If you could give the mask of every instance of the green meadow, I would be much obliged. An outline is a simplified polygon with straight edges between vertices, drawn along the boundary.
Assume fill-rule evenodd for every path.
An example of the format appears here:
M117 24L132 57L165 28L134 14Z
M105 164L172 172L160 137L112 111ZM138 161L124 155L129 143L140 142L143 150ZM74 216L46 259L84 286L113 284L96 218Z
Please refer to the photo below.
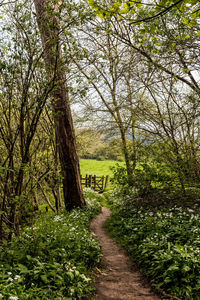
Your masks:
M121 166L124 165L124 162L122 162L111 160L107 160L101 161L90 159L80 159L80 163L81 175L84 176L87 174L90 175L95 175L99 176L108 175L112 177L113 174L111 168L112 167L116 166L117 164Z

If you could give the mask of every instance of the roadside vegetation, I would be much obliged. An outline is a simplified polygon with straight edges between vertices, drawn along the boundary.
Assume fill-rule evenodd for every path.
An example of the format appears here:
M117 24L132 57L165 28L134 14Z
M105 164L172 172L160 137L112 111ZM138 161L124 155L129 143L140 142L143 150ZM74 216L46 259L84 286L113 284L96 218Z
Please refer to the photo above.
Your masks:
M133 261L137 263L142 271L149 279L153 285L159 292L178 297L179 299L196 300L200 298L200 197L199 186L187 187L186 185L184 193L177 181L172 179L172 173L163 164L161 168L149 164L144 166L140 165L136 170L134 176L135 179L130 188L127 183L127 179L124 168L116 168L115 179L117 186L109 195L105 195L112 210L112 214L106 225L111 236L117 239L126 249Z
M32 221L34 222L23 228L20 237L13 237L12 242L2 244L0 250L0 299L13 299L17 300L34 299L79 299L89 295L94 291L92 275L92 271L99 264L101 257L100 245L94 239L92 234L89 230L89 223L92 218L99 213L101 209L99 201L102 197L87 188L85 191L85 198L87 202L87 207L83 209L75 209L69 212L63 210L56 214L52 212L39 215Z
M111 236L116 237L126 249L133 260L138 263L143 273L148 276L151 281L159 291L161 289L170 294L178 297L181 299L199 299L200 295L200 241L199 237L200 233L200 210L192 209L184 209L180 207L175 207L168 209L164 208L160 208L153 211L143 207L139 209L132 205L132 207L122 206L118 209L114 209L113 213L107 224Z

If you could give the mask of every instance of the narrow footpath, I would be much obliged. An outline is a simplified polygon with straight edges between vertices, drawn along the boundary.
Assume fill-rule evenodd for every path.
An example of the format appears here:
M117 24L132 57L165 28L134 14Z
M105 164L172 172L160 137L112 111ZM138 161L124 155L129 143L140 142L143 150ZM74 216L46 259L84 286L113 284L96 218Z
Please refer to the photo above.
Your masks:
M102 272L97 275L96 280L96 294L95 299L100 300L119 300L123 299L130 300L159 300L160 298L152 292L150 287L136 267L133 262L131 262L125 253L124 249L114 242L106 233L106 229L102 227L107 218L110 216L110 210L104 207L102 209L102 213L93 220L91 224L91 229L94 233L96 239L98 239L102 247L103 257L103 268Z

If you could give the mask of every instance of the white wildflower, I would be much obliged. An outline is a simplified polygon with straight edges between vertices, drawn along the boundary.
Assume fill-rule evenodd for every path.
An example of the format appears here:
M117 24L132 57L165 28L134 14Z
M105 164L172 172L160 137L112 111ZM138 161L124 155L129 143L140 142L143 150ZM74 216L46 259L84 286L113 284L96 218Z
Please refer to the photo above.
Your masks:
M20 275L15 275L14 280L16 280L20 278Z
M8 281L12 282L13 280L14 279L10 277L9 276Z
M10 295L9 300L18 300L18 297L16 296L11 296Z
M58 215L54 217L54 220L55 222L62 221L62 215L60 216Z

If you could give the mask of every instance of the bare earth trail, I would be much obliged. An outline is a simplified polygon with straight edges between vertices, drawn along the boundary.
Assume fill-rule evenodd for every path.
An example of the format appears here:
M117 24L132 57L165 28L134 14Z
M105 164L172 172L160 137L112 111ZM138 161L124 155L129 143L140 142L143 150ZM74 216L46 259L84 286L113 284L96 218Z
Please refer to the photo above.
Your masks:
M106 233L106 229L102 227L104 223L111 213L109 209L102 207L102 213L93 220L91 224L91 229L95 234L95 238L98 239L102 247L103 257L103 272L97 276L96 281L96 294L95 299L100 300L122 300L120 299L129 300L159 300L160 298L152 292L150 286L145 282L144 278L133 263L129 259L126 255L124 250L111 239Z

